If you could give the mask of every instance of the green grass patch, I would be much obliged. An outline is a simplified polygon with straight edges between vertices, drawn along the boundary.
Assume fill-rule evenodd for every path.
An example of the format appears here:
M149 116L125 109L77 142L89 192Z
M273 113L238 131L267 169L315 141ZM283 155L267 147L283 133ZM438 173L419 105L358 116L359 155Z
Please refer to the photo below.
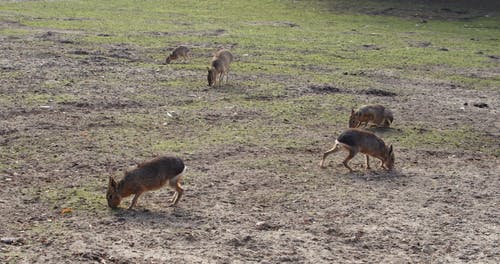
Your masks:
M308 4L285 1L260 1L256 2L234 1L223 3L208 1L148 1L140 4L134 1L59 1L55 2L37 2L5 3L0 5L0 9L17 15L19 22L34 27L82 30L88 33L81 39L86 42L105 43L127 43L149 48L163 48L182 43L214 43L214 50L217 45L237 44L235 52L250 55L244 65L238 65L243 74L257 71L271 73L297 74L302 72L301 65L319 65L327 69L334 64L346 70L359 69L373 69L383 67L422 65L447 65L451 67L493 67L493 63L480 56L469 56L480 49L497 53L500 49L491 38L499 35L498 16L475 18L466 22L458 21L434 20L424 24L412 17L376 16L328 8L325 3L313 2ZM429 42L430 46L425 48L411 47L413 42ZM449 52L442 52L439 48L447 48ZM337 5L342 5L342 1L337 1ZM391 3L395 7L401 4Z
M43 104L59 103L63 103L74 102L78 100L77 96L70 94L57 94L57 95L42 93L28 93L23 95L23 101L26 105L27 106L31 106Z
M462 150L477 151L498 156L499 151L490 147L494 144L494 139L483 135L476 131L468 127L459 127L455 129L427 129L415 127L406 127L408 128L403 128L401 133L387 135L388 141L396 146L398 146L415 149L449 150Z
M28 35L33 34L33 30L21 28L0 28L0 35L5 36L13 36L15 37L24 36Z
M102 183L97 181L92 183L88 183L84 186L63 188L51 188L41 192L42 199L44 200L59 212L62 212L63 208L68 208L72 210L71 212L67 212L68 214L89 211L101 211L107 204L105 194L101 191Z

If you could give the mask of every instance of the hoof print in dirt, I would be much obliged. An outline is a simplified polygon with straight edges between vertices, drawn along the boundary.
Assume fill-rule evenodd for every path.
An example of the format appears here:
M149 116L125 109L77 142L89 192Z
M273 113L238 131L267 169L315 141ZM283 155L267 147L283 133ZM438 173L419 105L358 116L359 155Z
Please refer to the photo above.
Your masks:
M83 260L87 260L96 261L100 263L106 263L107 256L105 253L97 252L85 252L81 253L74 253L73 255L79 259Z
M262 221L261 222L257 222L255 226L256 226L256 229L261 230L278 230L280 226L272 224Z
M373 44L363 44L362 47L363 49L368 50L380 50L381 48Z
M83 50L76 50L69 52L70 54L81 55L87 55L91 54L87 51Z
M398 95L396 93L379 89L371 88L370 89L364 90L361 92L368 95L382 96L391 97Z
M364 235L364 232L363 231L359 231L357 232L351 236L347 238L346 238L344 242L347 243L356 243L360 242L360 238Z
M343 75L360 76L364 76L367 74L363 71L359 71L357 72L343 72Z
M123 217L119 217L115 220L118 222L125 222L126 220L127 219Z
M487 57L493 60L500 61L500 56L492 55L488 55Z
M332 86L330 85L325 84L321 85L311 85L310 84L309 89L316 93L321 94L336 93L340 93L341 91L340 89Z
M482 103L474 103L473 106L480 108L489 108L488 104L484 103L480 102Z
M228 244L235 247L239 247L244 246L250 242L252 242L254 239L250 236L248 235L240 239L236 238L234 238L228 241Z
M45 33L40 36L39 37L39 38L44 39L49 39L56 35L56 33L51 31L49 31Z
M425 48L429 47L433 44L431 42L427 41L419 41L417 42L409 42L409 45L410 47Z

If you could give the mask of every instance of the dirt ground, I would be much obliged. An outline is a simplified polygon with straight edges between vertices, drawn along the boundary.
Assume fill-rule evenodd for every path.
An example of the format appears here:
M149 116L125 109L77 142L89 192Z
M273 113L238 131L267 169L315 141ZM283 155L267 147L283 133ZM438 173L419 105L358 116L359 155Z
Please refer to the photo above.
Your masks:
M494 153L478 151L476 146L444 147L440 149L396 147L396 171L386 172L376 169L366 173L362 167L364 157L358 156L351 162L357 172L351 173L339 165L343 154L332 155L326 170L318 167L322 152L329 148L335 137L334 131L340 131L346 124L329 124L306 131L299 124L291 130L293 135L308 134L317 141L308 147L276 149L261 145L240 145L235 143L178 154L186 161L185 195L176 208L165 206L171 194L166 188L145 194L139 201L139 207L133 211L108 209L104 198L108 176L163 152L150 150L143 140L149 140L148 133L170 138L176 136L163 131L163 120L135 122L126 116L164 116L169 107L198 101L223 101L238 82L252 76L239 75L235 69L231 85L220 89L205 89L205 70L183 72L180 68L164 66L158 72L134 62L151 61L152 51L125 45L105 45L82 48L69 37L79 33L48 29L18 37L0 36L1 93L11 99L0 102L0 146L2 150L0 173L0 235L0 260L12 263L270 263L500 263L500 215L500 165ZM499 90L474 90L435 81L401 79L381 71L367 73L390 90L399 91L396 96L380 96L376 94L353 94L361 102L387 102L397 114L395 125L425 124L428 129L445 129L460 124L472 127L488 140L487 148L500 148ZM242 111L235 117L231 111L217 112L208 109L198 114L205 120L222 123L241 122L261 118L259 111ZM152 84L177 78L199 78L199 85L188 92ZM296 78L289 87L285 96L290 98L317 93L304 79ZM178 121L175 130L186 135L197 129L191 123ZM133 96L141 93L154 94L164 101L137 99ZM500 66L493 72L470 71L489 76L499 76ZM481 108L472 105L480 101L489 107ZM319 87L320 92L337 92L331 89ZM137 138L137 144L130 143L130 137ZM282 77L265 76L279 81ZM340 109L347 115L349 109Z

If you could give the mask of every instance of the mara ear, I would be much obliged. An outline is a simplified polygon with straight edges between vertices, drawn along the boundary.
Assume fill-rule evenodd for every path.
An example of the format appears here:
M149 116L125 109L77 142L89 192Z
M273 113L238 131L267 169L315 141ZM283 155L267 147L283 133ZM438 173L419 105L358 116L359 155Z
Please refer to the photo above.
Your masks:
M389 153L393 153L393 148L392 143L389 147Z
M352 115L353 113L354 115L355 111L352 107L351 112Z
M109 182L108 186L112 188L113 189L115 189L117 185L116 182L112 176L109 176Z
M207 67L207 70L210 71L210 67Z

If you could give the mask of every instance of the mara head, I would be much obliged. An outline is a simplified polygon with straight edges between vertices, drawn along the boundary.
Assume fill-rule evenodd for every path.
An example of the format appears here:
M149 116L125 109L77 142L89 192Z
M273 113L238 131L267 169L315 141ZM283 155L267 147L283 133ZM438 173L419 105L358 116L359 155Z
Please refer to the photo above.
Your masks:
M393 169L395 160L393 149L393 147L394 146L390 145L387 148L386 156L384 162L383 162L386 169L391 170Z
M165 63L168 64L173 60L177 59L177 55L176 57L173 53L169 55L166 59Z
M208 74L207 76L208 86L213 86L215 83L216 76L216 72L214 68L210 69L209 67L208 70Z
M117 183L111 175L109 178L109 180L108 187L106 196L109 208L117 208L121 201L121 197L118 192L118 185Z
M351 110L351 114L349 118L349 128L354 128L358 127L360 123L359 118L359 113L355 113L357 112L353 109Z

